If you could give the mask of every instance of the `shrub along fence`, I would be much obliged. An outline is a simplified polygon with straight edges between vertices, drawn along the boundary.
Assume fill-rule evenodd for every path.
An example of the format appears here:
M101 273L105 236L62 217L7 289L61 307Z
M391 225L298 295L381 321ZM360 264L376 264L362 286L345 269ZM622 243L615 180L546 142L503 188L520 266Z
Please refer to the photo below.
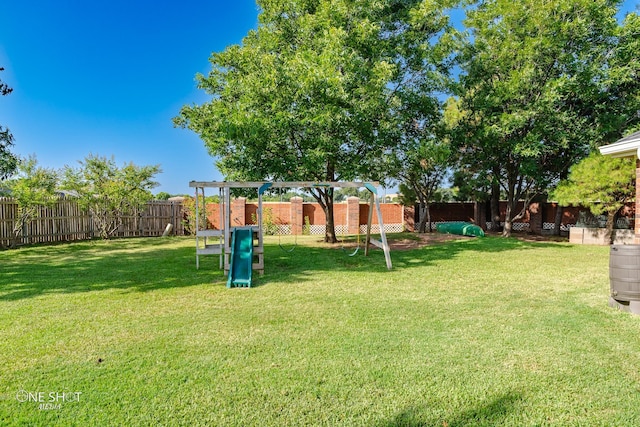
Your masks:
M87 212L81 210L74 198L62 197L49 207L40 207L35 218L24 227L17 243L21 245L26 244L61 242L92 239L98 236L91 217ZM136 215L124 217L122 226L114 233L114 237L159 236L163 234L167 225L173 224L173 234L180 235L184 234L183 221L183 213L181 203L173 201L151 201ZM13 241L13 230L18 210L18 205L13 199L0 197L0 246L10 246Z

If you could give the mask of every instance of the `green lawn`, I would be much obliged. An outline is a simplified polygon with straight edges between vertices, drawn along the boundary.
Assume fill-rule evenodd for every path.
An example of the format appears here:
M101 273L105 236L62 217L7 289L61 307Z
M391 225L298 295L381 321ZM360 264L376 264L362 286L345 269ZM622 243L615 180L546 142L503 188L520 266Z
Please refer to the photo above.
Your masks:
M381 251L350 257L307 236L292 253L281 252L274 237L266 241L265 272L252 289L227 289L216 257L201 257L201 269L196 271L194 242L187 238L119 240L24 248L0 254L0 425L154 426L159 425L255 426L344 425L371 426L541 426L640 426L640 318L608 308L608 248L560 243L531 243L491 237L456 241L408 251L392 251L393 271L387 271Z

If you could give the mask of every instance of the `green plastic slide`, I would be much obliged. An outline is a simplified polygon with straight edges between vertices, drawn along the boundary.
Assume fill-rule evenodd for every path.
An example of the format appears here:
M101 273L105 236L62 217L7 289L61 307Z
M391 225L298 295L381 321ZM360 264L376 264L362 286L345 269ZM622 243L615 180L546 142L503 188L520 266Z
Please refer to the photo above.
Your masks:
M441 223L436 226L438 232L443 233L454 234L458 235L469 236L484 237L485 235L484 231L479 226L466 222L449 222L447 223Z
M227 283L227 287L251 287L252 275L253 251L253 231L251 227L237 227L232 229L232 236L229 271Z

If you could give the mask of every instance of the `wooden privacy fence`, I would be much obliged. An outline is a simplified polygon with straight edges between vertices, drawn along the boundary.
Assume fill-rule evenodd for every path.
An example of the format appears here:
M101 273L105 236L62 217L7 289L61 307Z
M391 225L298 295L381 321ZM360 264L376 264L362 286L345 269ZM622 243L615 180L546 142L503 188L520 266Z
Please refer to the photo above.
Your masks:
M62 197L49 207L39 207L36 217L25 226L18 240L18 244L27 244L61 242L91 239L98 236L98 232L95 228L91 216L86 212L82 211L74 199L67 197ZM180 235L184 234L182 206L180 202L172 201L152 201L147 203L144 209L137 215L128 216L122 218L123 223L114 234L114 237L161 236L169 223L173 225L173 234ZM13 230L18 210L18 206L13 199L0 197L0 246L9 246L13 240Z

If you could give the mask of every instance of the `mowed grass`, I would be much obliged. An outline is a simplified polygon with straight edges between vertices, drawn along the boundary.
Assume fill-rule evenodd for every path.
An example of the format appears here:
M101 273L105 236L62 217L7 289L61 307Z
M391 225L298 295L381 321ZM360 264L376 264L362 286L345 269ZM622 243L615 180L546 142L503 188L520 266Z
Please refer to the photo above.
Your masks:
M0 425L76 426L302 426L439 426L640 425L640 318L608 307L608 248L496 238L465 239L392 254L394 269L387 272L381 251L350 257L306 236L291 254L279 250L277 238L266 239L265 273L251 289L227 289L216 257L201 257L201 269L196 271L194 241L187 238L117 240L34 247L0 253Z

